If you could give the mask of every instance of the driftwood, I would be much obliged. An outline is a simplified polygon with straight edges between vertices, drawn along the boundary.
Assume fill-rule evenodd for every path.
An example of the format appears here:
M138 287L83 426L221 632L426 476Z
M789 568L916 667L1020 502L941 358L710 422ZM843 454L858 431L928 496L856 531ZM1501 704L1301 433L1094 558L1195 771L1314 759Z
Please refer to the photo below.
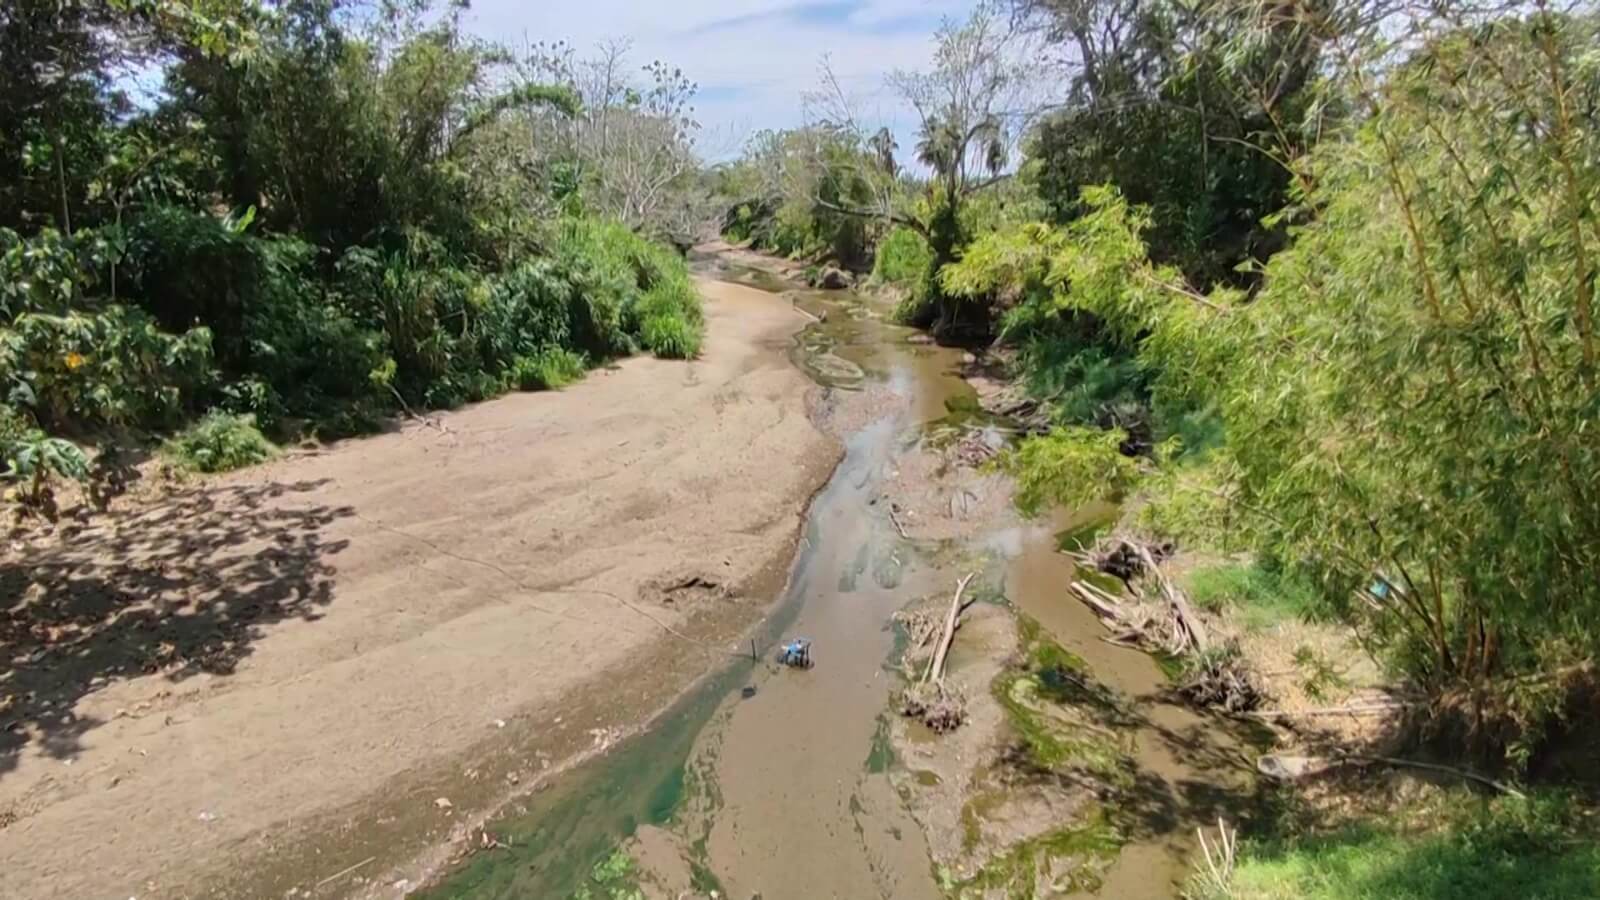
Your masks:
M966 700L959 688L954 688L940 680L915 685L901 692L899 699L901 712L906 716L919 719L928 727L938 733L947 733L954 730L964 723L966 716Z
M922 680L923 684L942 680L946 660L962 610L961 600L968 583L978 574L974 572L962 578L959 582L948 613L934 657Z
M1190 605L1187 598L1165 575L1147 547L1140 545L1137 550L1147 574L1155 580L1171 608L1176 622L1185 641L1192 644L1196 651L1204 653L1209 649L1209 640L1205 627Z
M898 699L900 710L905 715L919 719L935 732L944 733L958 728L966 719L966 699L960 689L946 684L944 677L946 664L955 632L959 627L961 615L973 601L962 602L966 589L978 573L974 572L960 579L941 628L932 658L921 679L915 684L900 692ZM925 644L932 629L926 613L914 613L907 619L927 623L925 634L913 636L919 646Z
M1102 620L1118 623L1123 621L1122 612L1115 600L1107 600L1108 595L1086 582L1073 582L1070 586L1070 590L1077 595L1080 599L1100 616Z
M1229 646L1219 653L1196 653L1191 656L1183 680L1177 688L1178 693L1195 705L1203 707L1216 707L1235 714L1246 713L1261 705L1265 692L1253 671L1246 665L1235 647Z
M1099 553L1101 570L1106 570L1108 559L1114 568L1154 583L1160 598L1158 602L1125 602L1088 582L1078 580L1069 584L1069 590L1094 611L1111 635L1103 639L1115 645L1161 652L1186 659L1185 674L1177 692L1196 705L1220 707L1231 713L1244 713L1261 705L1265 693L1257 676L1245 665L1234 647L1216 648L1205 625L1183 592L1161 570L1157 555L1166 556L1166 547L1154 552L1150 548L1129 540L1119 540L1112 551Z

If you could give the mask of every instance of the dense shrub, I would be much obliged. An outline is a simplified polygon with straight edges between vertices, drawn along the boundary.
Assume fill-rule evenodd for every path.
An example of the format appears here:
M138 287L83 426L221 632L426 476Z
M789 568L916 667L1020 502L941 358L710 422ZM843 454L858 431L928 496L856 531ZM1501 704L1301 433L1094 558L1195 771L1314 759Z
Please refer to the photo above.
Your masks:
M105 429L175 430L204 409L218 410L168 447L208 471L260 456L260 434L338 436L370 429L394 410L475 402L514 388L554 388L580 377L590 364L646 348L670 357L697 353L703 320L683 259L620 224L593 216L585 194L608 186L577 175L575 150L553 126L527 140L527 119L559 124L584 111L571 86L512 80L506 51L460 34L457 19L422 5L345 18L330 4L255 7L198 47L183 28L151 39L149 23L118 7L89 16L41 16L52 42L107 51L82 58L82 73L62 75L48 56L0 71L0 96L23 98L27 135L0 134L0 151L27 190L0 185L0 405L17 420L3 438L8 446L65 432L93 444ZM110 72L124 52L166 59L164 88L143 105L128 104ZM78 104L63 106L51 91L67 83L85 88ZM232 52L235 39L249 46L249 66Z
M511 384L522 390L547 390L558 389L582 378L588 367L587 362L581 355L562 348L547 348L513 360L510 370Z
M873 277L879 282L900 285L911 285L925 277L933 259L932 253L924 239L914 231L905 227L897 227L889 232L876 249Z
M54 429L115 425L158 427L173 423L194 404L194 398L212 385L210 330L198 327L180 335L167 334L143 311L111 304L96 311L72 311L62 315L24 313L0 330L0 375L12 404L30 410L41 425Z
M205 473L225 472L266 461L276 455L276 449L257 428L252 417L214 411L165 442L164 452L181 465L192 470Z

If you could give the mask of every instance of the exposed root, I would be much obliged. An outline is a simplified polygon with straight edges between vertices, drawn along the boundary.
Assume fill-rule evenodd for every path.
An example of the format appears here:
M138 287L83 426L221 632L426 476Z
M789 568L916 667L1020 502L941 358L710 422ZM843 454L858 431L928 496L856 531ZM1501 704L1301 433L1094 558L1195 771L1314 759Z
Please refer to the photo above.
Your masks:
M899 694L899 708L903 715L919 719L931 729L938 733L952 732L963 724L967 715L965 694L959 687L952 687L940 679L910 686Z

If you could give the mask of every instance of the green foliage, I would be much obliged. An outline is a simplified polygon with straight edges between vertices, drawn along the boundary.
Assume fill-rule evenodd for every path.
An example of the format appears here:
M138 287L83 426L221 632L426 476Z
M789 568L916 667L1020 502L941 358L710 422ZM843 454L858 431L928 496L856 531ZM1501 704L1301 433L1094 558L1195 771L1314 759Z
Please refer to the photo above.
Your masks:
M867 218L840 212L840 208L854 209L872 202L875 178L881 175L881 164L872 150L841 131L822 126L782 131L762 131L750 139L742 160L721 172L719 192L731 201L723 222L723 234L733 241L750 241L753 246L785 257L811 259L830 257L846 268L863 269L871 260L871 248L881 227Z
M1238 615L1247 627L1258 630L1268 628L1280 622L1317 617L1322 608L1321 597L1316 585L1303 576L1258 562L1248 563L1224 563L1200 568L1188 573L1185 579L1191 599L1203 608L1218 612L1228 611Z
M1320 143L1298 164L1310 177L1293 243L1266 263L1259 291L1192 289L1174 268L1152 264L1142 239L1153 219L1113 189L1085 189L1082 213L1063 227L1027 226L980 240L941 276L954 293L1020 288L1030 319L1090 314L1112 340L1137 350L1157 405L1215 411L1225 442L1214 454L1215 490L1185 492L1188 524L1236 525L1262 555L1306 567L1328 608L1356 626L1402 672L1440 697L1470 695L1475 735L1488 748L1515 748L1519 759L1566 711L1561 690L1520 690L1599 652L1600 448L1589 434L1600 407L1600 350L1594 330L1594 261L1583 198L1600 189L1595 169L1577 163L1595 153L1596 134L1576 127L1570 105L1591 103L1593 20L1538 15L1529 20L1502 19L1469 36L1448 30L1432 34L1403 66L1364 75L1362 123ZM1089 484L1125 490L1132 467L1109 460L1114 435L1093 442L1045 438L1018 467L1024 507L1080 500ZM1151 489L1183 481L1166 474Z
M872 278L882 283L900 285L910 285L925 277L932 262L932 254L925 240L912 229L901 226L891 230L877 246Z
M0 67L0 110L14 112L0 137L0 161L21 178L0 187L0 400L46 433L95 434L110 428L172 430L207 407L250 419L268 433L336 436L370 430L397 407L450 406L491 397L511 387L554 387L580 376L589 363L647 348L667 357L697 354L704 321L682 258L621 225L586 216L568 124L585 113L570 77L548 85L509 70L510 55L461 31L459 6L398 5L348 17L335 3L246 6L235 19L181 1L134 4L28 7L0 20L0 50L20 65ZM134 109L114 84L119 67L150 52L167 61L164 89ZM209 418L174 444L210 440L230 440L221 420ZM617 118L646 115L647 101L623 100ZM48 35L49 59L27 38ZM673 120L674 141L689 127Z
M532 355L515 358L511 364L510 377L514 385L524 391L558 389L582 378L588 367L585 358L569 350L558 348L548 348L536 352Z
M1101 499L1117 499L1137 484L1140 474L1139 462L1120 452L1125 435L1116 431L1100 431L1092 428L1068 427L1057 429L1046 435L1027 438L1003 456L1001 463L1016 479L1016 505L1026 516L1037 516L1056 506L1076 508Z
M198 327L178 336L161 332L152 318L137 309L109 304L95 311L72 311L65 314L22 313L0 330L0 375L12 404L29 410L43 427L55 430L74 423L83 426L122 425L156 427L172 423L189 408L195 394L212 384L210 330Z
M572 900L643 900L643 894L637 884L637 877L633 860L620 848L593 866L587 883L581 886L575 894Z
M1261 30L1252 42L1228 43L1244 26L1252 4L1217 2L1190 4L1154 0L1140 4L1139 15L1123 15L1114 4L1040 5L1060 33L1078 35L1078 51L1094 61L1075 78L1069 102L1041 122L1030 137L1027 175L1055 222L1066 223L1093 210L1082 199L1083 188L1107 183L1151 213L1147 238L1153 260L1177 266L1194 284L1240 283L1239 264L1262 261L1284 244L1281 224L1263 221L1290 201L1291 174L1270 149L1258 146L1264 133L1280 141L1309 144L1315 140L1316 71L1322 54L1320 43L1287 28ZM1263 74L1270 73L1271 102L1261 103Z
M651 315L644 319L641 330L641 339L646 348L659 357L677 359L692 359L700 353L700 336L691 324L681 317L670 315Z
M1438 900L1453 897L1511 897L1544 900L1600 896L1600 842L1582 819L1580 808L1561 795L1543 795L1524 800L1504 798L1487 801L1468 796L1429 812L1434 821L1417 831L1382 822L1358 823L1330 833L1276 840L1245 841L1228 891L1186 894L1196 900Z
M58 478L79 481L87 481L89 470L88 459L80 447L66 440L50 437L38 429L26 428L15 414L9 414L0 433L0 458L7 466L0 474L0 479L16 483L15 496L25 511L41 514L50 519L56 517L52 482Z
M191 470L206 473L224 472L264 462L276 455L277 450L257 428L252 416L213 411L168 440L163 447L164 452L180 465Z
M971 878L960 882L941 872L941 880L949 895L963 900L982 897L1032 898L1037 896L1041 882L1049 885L1050 892L1093 893L1100 888L1104 871L1113 863L1125 840L1103 812L1097 811L1080 823L1055 829L1020 842L998 857L990 860Z

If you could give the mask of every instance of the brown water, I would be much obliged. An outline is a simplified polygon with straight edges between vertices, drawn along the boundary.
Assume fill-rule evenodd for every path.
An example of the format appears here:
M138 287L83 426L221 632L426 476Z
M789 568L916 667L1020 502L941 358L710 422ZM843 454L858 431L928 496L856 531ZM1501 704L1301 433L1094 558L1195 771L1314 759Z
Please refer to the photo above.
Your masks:
M491 826L513 849L480 856L429 896L566 898L595 886L593 866L625 846L653 872L687 871L698 893L744 898L940 898L925 839L891 784L882 728L895 678L884 666L895 650L890 615L916 598L949 592L937 545L904 540L889 518L884 489L901 456L915 451L923 427L973 410L971 389L955 374L960 351L909 344L910 330L886 324L884 303L858 296L796 291L773 297L827 316L798 337L793 359L822 385L854 393L878 413L847 438L845 459L814 503L788 587L764 633L765 662L734 664L712 676L645 733L566 777L517 816ZM1158 699L1165 679L1151 658L1099 642L1100 625L1064 590L1073 574L1071 559L1057 552L1058 523L971 537L971 544L1006 557L1006 595L1091 665L1102 682L1139 700L1138 762L1141 770L1137 802L1126 818L1131 839L1099 895L1118 898L1171 897L1186 869L1191 827L1234 798L1226 788L1243 758L1212 737L1210 721ZM775 639L798 635L813 639L816 666L804 671L780 668L770 661ZM783 287L773 276L722 265L721 276L773 290Z
M1129 839L1098 890L1099 897L1133 900L1175 897L1192 867L1196 827L1214 828L1219 815L1232 819L1249 804L1255 757L1238 727L1175 702L1168 696L1169 680L1154 657L1101 640L1104 630L1090 609L1066 595L1065 586L1081 575L1073 558L1057 551L1060 535L1078 523L1068 518L1022 530L1008 573L1008 596L1019 609L1036 619L1062 646L1084 660L1099 682L1131 699L1136 719L1134 759L1139 770L1131 801L1113 812Z

